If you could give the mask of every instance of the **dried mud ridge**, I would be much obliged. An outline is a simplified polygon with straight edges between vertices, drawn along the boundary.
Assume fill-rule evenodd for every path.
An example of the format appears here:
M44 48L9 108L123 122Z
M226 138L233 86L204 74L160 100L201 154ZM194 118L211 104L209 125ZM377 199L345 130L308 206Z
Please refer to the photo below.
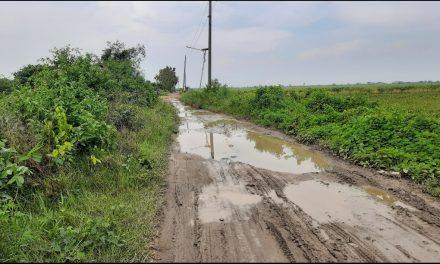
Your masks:
M423 193L421 188L405 179L390 178L333 157L328 157L332 164L331 168L324 171L297 175L293 174L270 171L239 162L229 162L206 159L199 156L180 152L179 145L175 142L170 160L170 169L162 212L160 218L160 232L150 249L153 249L151 260L155 262L254 262L377 262L398 261L411 262L440 260L440 208L438 199ZM339 186L346 188L360 188L364 186L372 186L386 191L401 201L403 205L379 205L385 211L381 215L373 213L355 216L352 221L331 220L337 215L329 213L327 221L319 221L288 196L289 186L297 186L313 180L325 186ZM326 194L314 193L318 198L321 194L323 199L327 199ZM264 130L277 136L278 131ZM316 208L325 211L333 208ZM374 225L379 220L380 226Z

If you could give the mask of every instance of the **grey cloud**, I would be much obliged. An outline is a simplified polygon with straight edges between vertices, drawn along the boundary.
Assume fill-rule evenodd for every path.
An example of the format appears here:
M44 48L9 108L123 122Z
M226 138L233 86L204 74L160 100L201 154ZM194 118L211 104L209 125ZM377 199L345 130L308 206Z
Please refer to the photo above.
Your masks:
M215 2L213 19L213 76L229 84L238 86L263 84L342 83L352 82L437 79L440 68L440 3L395 2ZM198 87L203 58L200 52L187 50L185 46L191 44L202 49L207 46L206 24L198 40L192 42L198 26L206 20L206 14L201 14L207 2L0 2L0 74L8 75L27 63L35 63L38 58L49 56L50 48L63 46L69 43L86 51L99 53L107 40L121 40L130 45L145 44L147 51L147 60L142 64L147 78L152 79L159 69L168 65L176 67L181 80L184 54L188 54L188 82L191 87Z

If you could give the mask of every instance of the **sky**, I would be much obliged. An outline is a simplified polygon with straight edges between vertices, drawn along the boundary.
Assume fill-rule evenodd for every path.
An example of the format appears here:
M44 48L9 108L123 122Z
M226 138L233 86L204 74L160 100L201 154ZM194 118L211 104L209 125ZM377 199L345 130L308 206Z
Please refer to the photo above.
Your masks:
M340 84L351 83L436 80L440 80L440 2L275 2L238 2L213 1L212 30L212 77L232 87L281 84L285 85ZM86 52L100 54L107 41L119 40L130 46L141 44L146 46L146 59L141 65L146 78L150 80L165 66L175 67L181 86L183 73L184 56L187 55L187 86L195 88L199 86L203 61L203 53L185 47L208 48L207 1L149 2L0 2L0 75L8 77L24 65L38 63L37 59L50 56L50 49L63 47L69 44ZM205 64L202 86L207 83L207 64Z

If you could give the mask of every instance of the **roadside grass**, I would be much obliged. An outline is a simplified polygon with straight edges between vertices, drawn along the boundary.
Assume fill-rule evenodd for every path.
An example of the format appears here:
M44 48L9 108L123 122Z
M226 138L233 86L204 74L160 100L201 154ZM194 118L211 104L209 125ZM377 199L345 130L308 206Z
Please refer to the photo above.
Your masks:
M1 262L27 262L96 261L114 262L146 261L149 255L147 246L153 235L153 222L159 206L160 195L168 165L168 157L171 135L176 123L175 111L170 105L160 102L153 108L139 107L137 117L144 125L137 131L123 129L118 132L118 147L102 158L100 164L94 165L86 158L78 160L62 168L58 174L40 179L34 183L32 188L18 198L14 206L20 206L19 210L10 209L12 213L0 214L0 242Z

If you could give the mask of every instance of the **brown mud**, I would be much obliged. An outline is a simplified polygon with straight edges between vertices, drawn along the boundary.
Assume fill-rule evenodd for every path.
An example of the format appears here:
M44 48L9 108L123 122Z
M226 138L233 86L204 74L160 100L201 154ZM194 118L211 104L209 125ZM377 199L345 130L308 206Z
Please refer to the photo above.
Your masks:
M259 127L251 123L223 115L192 109L184 106L173 97L168 97L178 110L181 122L170 159L170 169L157 238L151 246L153 250L152 260L160 262L321 262L389 262L418 262L423 261L436 262L440 261L440 200L425 193L422 188L406 179L387 177L372 170L353 165L313 146L304 146L279 132Z

